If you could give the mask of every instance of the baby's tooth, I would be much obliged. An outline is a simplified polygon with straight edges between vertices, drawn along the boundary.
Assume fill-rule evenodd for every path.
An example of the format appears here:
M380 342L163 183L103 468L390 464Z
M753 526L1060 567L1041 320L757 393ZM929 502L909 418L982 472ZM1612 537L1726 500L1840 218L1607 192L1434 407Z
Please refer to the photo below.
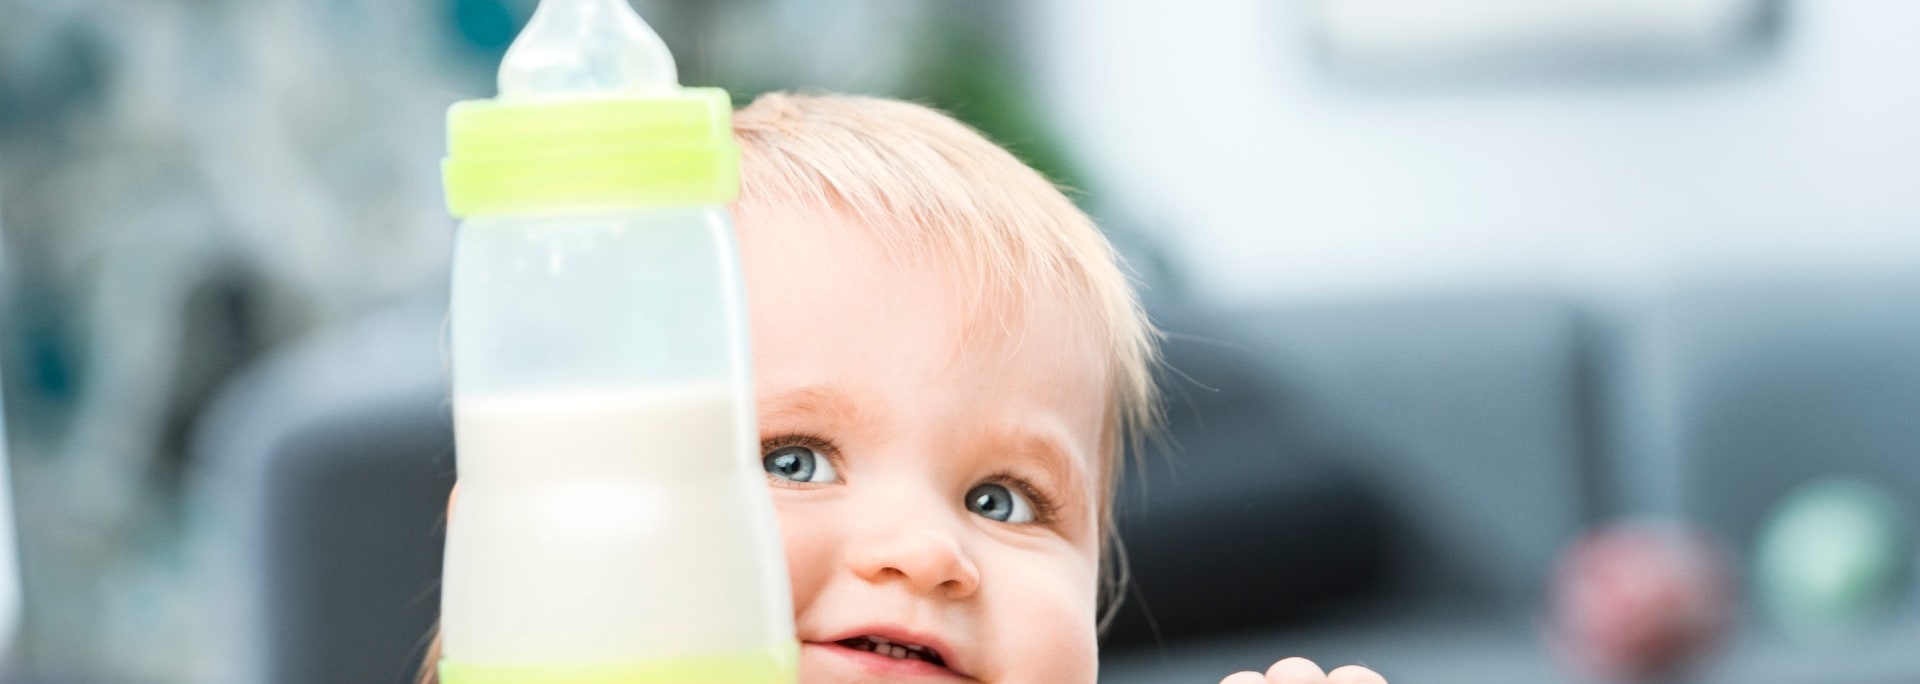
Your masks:
M874 636L868 636L867 639L872 642L878 645L885 645L891 643L889 640L882 637Z

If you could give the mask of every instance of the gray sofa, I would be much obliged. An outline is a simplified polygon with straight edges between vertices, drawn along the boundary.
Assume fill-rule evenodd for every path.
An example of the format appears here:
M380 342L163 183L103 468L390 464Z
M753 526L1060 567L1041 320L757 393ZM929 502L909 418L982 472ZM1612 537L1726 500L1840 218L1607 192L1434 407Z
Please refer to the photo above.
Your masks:
M1620 514L1672 511L1705 523L1743 555L1764 508L1794 483L1831 470L1864 474L1895 489L1912 512L1920 502L1920 278L1861 276L1845 282L1780 282L1682 287L1629 307L1594 307L1547 295L1501 294L1214 309L1163 306L1156 315L1168 330L1170 431L1129 475L1119 505L1137 582L1103 649L1103 680L1114 682L1208 681L1291 654L1372 665L1397 682L1483 684L1579 681L1559 668L1537 635L1545 583L1557 553L1587 526ZM199 534L224 593L235 683L403 682L416 665L437 598L440 509L453 474L439 336L442 310L430 300L282 353L231 388L202 421L197 445ZM1813 645L1787 642L1745 612L1728 646L1697 673L1702 682L1920 682L1920 622L1910 610L1895 622L1849 640Z

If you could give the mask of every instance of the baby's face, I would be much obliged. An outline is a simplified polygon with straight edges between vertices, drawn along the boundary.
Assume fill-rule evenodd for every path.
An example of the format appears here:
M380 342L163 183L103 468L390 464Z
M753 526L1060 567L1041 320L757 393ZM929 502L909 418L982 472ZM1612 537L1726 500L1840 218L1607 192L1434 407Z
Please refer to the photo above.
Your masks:
M965 680L1069 684L1094 682L1101 448L1108 391L1100 353L1064 303L1035 301L1004 330L991 316L969 322L955 310L956 285L937 269L909 267L886 256L860 226L831 224L848 219L808 211L743 211L740 234L751 321L762 451L789 561L804 683Z

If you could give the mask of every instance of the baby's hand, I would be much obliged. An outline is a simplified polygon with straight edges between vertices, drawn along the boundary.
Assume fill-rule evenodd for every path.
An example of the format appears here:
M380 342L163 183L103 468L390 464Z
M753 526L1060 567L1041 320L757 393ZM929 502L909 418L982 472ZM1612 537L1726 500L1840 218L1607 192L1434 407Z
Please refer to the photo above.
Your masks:
M1304 658L1295 657L1281 660L1272 665L1264 675L1250 671L1234 673L1222 680L1221 684L1386 684L1386 679L1367 668L1355 665L1340 667L1326 674L1313 662Z

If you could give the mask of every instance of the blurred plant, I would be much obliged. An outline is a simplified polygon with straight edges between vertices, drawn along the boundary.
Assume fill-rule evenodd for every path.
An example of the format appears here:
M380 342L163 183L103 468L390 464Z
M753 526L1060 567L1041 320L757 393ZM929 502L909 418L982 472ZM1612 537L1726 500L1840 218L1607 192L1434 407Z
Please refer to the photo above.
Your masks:
M64 3L0 0L0 194L12 289L5 364L29 620L27 654L43 667L99 677L135 676L146 681L201 681L183 557L181 482L191 470L186 447L198 410L230 377L265 349L393 300L443 287L450 225L438 203L439 117L475 81L430 6L369 0L272 0L253 2L72 0Z

